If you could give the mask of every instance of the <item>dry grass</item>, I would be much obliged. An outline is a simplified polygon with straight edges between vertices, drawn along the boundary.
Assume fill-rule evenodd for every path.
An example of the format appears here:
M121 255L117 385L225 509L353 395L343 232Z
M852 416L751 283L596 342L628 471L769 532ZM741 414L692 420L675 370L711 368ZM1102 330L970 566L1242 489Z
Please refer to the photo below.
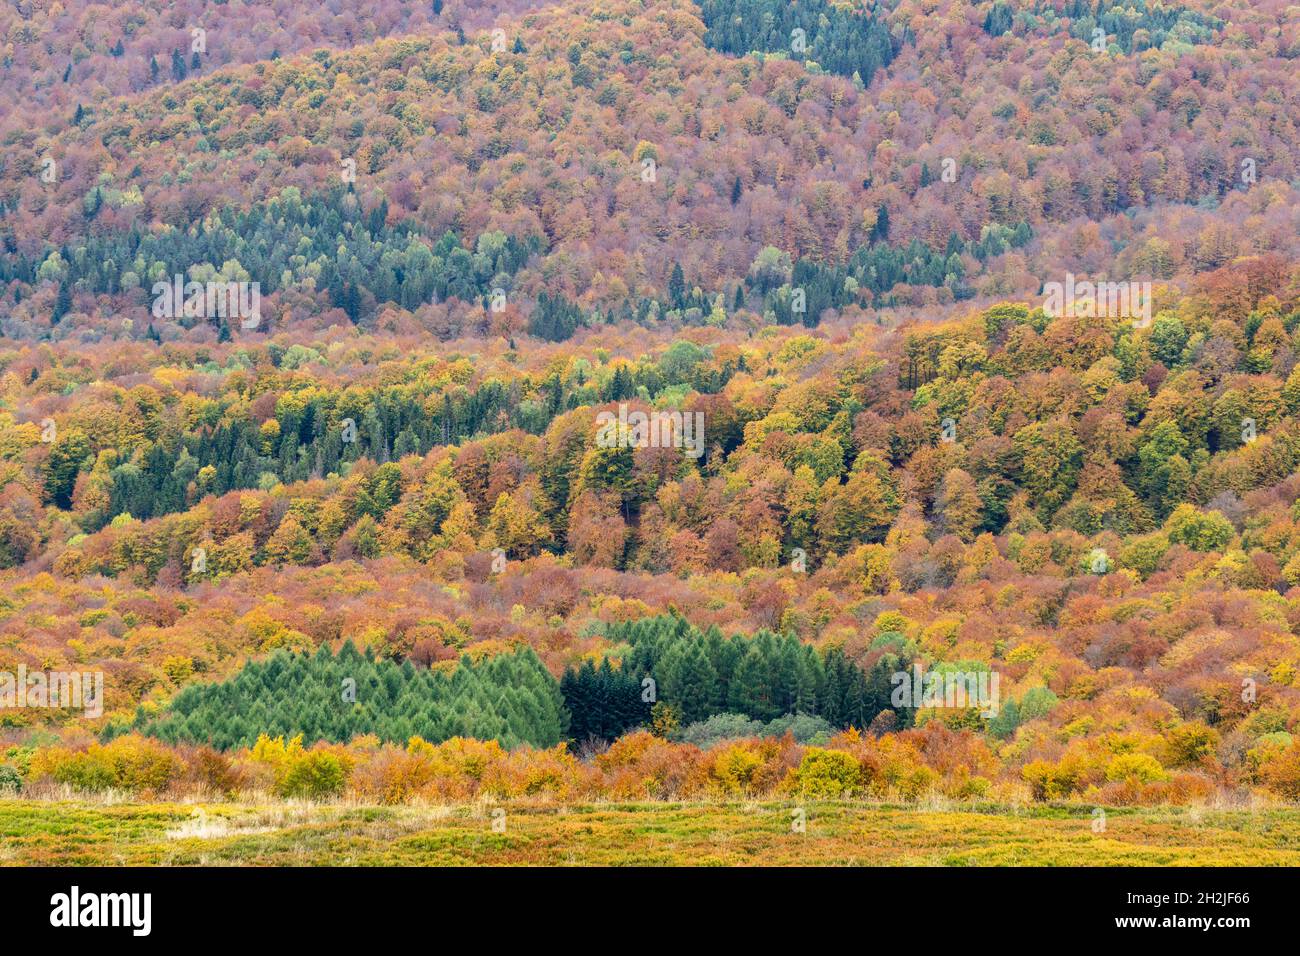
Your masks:
M498 820L493 805L376 807L350 803L130 804L119 802L0 800L0 864L11 865L803 865L1300 865L1300 811L1284 809L1110 809L1102 832L1094 832L1093 808L1081 806L1002 807L959 805L920 808L836 801L805 804L806 833L792 829L793 804L772 802L507 805Z

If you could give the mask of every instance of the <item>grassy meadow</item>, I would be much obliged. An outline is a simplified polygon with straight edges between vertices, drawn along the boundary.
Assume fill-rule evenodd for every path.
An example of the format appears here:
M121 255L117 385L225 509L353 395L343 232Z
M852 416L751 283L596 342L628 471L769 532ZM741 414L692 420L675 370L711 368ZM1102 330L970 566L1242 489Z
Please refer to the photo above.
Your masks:
M1107 810L1102 830L1086 806L915 808L847 802L807 803L804 832L795 830L796 811L789 803L658 803L426 807L293 803L237 804L126 803L0 799L0 865L142 865L151 866L266 865L424 866L721 865L1015 866L1020 865L1300 865L1300 811L1280 809L1230 810L1175 808Z

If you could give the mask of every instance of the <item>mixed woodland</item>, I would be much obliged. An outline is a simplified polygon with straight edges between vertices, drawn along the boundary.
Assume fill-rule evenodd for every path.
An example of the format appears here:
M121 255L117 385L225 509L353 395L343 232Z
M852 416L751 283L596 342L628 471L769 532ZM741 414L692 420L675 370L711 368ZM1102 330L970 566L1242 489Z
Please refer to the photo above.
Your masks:
M37 707L0 709L0 790L453 801L484 798L668 800L787 795L1130 804L1300 801L1300 21L1286 3L1039 0L614 0L390 2L284 11L280 2L31 2L0 10L0 673L103 671L104 715ZM155 314L153 285L173 278L259 284L262 320ZM1152 283L1152 318L1047 312L1042 287L1067 276ZM703 451L597 442L598 414L624 408L702 415ZM911 671L999 675L1000 707L898 705L892 676Z

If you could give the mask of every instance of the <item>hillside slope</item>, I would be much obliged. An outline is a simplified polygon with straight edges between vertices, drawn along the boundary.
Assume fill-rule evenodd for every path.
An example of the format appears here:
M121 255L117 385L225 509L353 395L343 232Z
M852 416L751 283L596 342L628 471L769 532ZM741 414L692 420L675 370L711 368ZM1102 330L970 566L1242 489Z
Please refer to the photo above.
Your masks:
M147 7L144 22L77 1L4 20L7 112L0 129L0 435L0 672L102 672L103 714L0 702L3 774L52 794L60 787L411 797L548 794L568 799L850 792L879 799L1068 799L1137 804L1300 799L1300 172L1296 165L1300 15L1285 3L879 2L664 0L381 7L367 23L330 7L314 27L265 4ZM893 700L889 683L915 669L1001 682L997 709ZM186 281L260 289L256 318L168 300ZM172 48L195 16L204 22L212 59L152 77L147 58ZM484 678L513 652L532 685L516 696ZM1065 294L1077 282L1137 282L1142 299ZM392 707L338 692L349 665Z

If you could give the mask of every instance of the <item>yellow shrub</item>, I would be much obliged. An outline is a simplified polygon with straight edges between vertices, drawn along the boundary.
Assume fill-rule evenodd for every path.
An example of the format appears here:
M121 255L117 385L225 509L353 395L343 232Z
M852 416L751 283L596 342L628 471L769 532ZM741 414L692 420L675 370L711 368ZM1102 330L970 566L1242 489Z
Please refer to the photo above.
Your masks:
M157 793L164 791L184 771L183 763L161 743L129 734L106 745L93 744L85 751L73 751L60 747L42 748L32 757L31 776L33 780L45 778L68 785L80 790L97 791L112 789Z
M711 779L717 787L729 794L736 794L746 792L750 789L755 773L764 762L751 743L741 742L718 748L711 755L713 759L710 773Z
M1142 783L1159 782L1166 781L1169 777L1157 759L1147 754L1139 753L1119 754L1111 760L1106 769L1106 780L1111 781L1126 781Z
M811 747L806 750L799 767L789 773L788 788L799 795L815 799L833 799L848 796L860 791L861 768L857 760L844 751Z

